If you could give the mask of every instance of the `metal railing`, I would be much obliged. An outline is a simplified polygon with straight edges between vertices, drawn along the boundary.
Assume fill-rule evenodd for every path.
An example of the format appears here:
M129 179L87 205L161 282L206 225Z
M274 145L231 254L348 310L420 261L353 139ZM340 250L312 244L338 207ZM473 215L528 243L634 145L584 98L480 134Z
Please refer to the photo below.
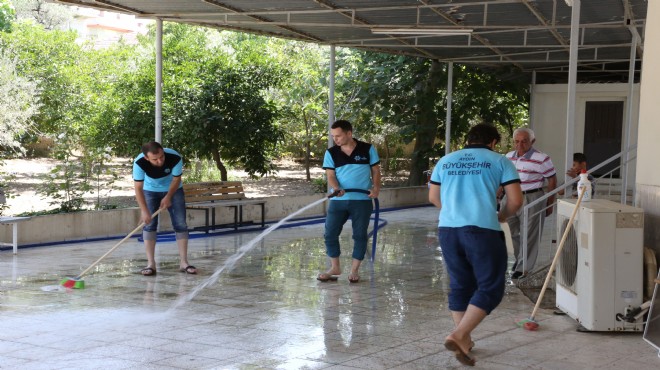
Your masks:
M539 221L539 256L541 256L541 251L546 248L550 251L552 242L548 243L550 246L544 248L542 236L544 232L551 232L551 236L555 236L555 231L556 223L553 217L548 220L550 224L549 230L544 230L543 225L546 211L550 208L555 209L551 214L556 216L556 201L537 212L530 214L530 209L552 197L563 191L566 197L570 197L572 193L572 186L579 181L579 176L565 182L537 199L525 205L522 212L522 223L520 227L520 248L522 248L522 261L518 262L523 264L523 271L527 272L531 272L526 265L528 246L528 232L530 223L530 219L540 214ZM610 164L619 159L623 159L620 164L594 180L597 195L607 194L608 199L612 197L612 188L617 184L613 177L615 171L627 165L636 159L636 152L637 146L635 145L611 157L590 169L590 173L598 170ZM628 181L621 181L621 199L620 204L626 202L628 189L623 189L626 185ZM606 178L609 178L607 191L605 193L601 186ZM536 265L543 265L543 262L537 257ZM634 199L635 190L633 185L633 195L631 199ZM552 258L552 253L547 254Z

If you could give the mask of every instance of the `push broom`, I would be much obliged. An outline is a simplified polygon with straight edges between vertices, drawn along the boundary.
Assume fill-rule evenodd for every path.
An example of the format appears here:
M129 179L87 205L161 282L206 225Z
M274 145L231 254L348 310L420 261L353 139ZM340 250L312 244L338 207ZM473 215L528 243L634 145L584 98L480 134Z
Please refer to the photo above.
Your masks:
M60 285L66 288L79 289L84 289L85 285L84 280L81 278L90 271L94 267L134 234L146 225L142 221L138 226L127 235L97 260L93 263L87 268L74 278L65 278L60 281ZM161 208L152 214L152 218L156 217L164 208Z
M517 325L522 327L527 330L531 331L535 331L539 328L539 324L535 320L535 316L539 308L547 287L554 271L554 269L561 253L578 210L584 195L587 190L585 186L581 190L573 211L556 252L546 277L538 298L537 299L535 306L529 318L524 319L517 322Z

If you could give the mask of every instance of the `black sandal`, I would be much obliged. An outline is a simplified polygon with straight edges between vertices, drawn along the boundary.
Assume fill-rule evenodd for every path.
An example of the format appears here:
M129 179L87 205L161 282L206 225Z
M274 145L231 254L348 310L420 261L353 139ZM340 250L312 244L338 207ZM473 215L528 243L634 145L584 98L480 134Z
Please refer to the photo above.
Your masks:
M144 276L151 276L156 275L156 271L154 268L150 267L145 267L139 272Z
M196 274L197 272L197 271L196 267L192 265L188 265L188 266L179 270L180 272L184 272L188 274Z

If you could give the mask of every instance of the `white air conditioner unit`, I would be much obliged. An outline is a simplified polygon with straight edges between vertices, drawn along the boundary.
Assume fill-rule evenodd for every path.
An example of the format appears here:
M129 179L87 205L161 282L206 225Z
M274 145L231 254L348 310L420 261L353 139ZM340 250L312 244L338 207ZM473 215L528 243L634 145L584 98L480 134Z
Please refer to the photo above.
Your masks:
M594 199L581 204L558 261L556 272L556 303L557 307L579 322L584 329L591 331L640 331L644 328L641 321L632 323L622 319L629 311L640 306L643 298L643 230L644 218L643 209L633 207L602 199ZM558 241L562 237L575 206L576 200L570 199L558 200L558 214L557 219Z

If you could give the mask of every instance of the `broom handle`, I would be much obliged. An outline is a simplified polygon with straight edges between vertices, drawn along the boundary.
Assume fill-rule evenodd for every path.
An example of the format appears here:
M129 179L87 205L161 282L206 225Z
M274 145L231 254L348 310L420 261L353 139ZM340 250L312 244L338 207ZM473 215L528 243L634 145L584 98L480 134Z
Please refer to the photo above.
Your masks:
M87 273L100 262L117 248L124 242L143 227L144 227L145 223L141 222L138 226L127 235L97 260L86 269L77 276L76 279L80 278ZM156 217L164 208L161 208L152 214L152 218Z
M556 252L550 267L539 296L536 303L534 308L530 317L533 320L537 311L538 310L548 284L552 275L559 256L562 250L578 210L582 199L586 191L586 187L583 187L578 198L573 211Z

